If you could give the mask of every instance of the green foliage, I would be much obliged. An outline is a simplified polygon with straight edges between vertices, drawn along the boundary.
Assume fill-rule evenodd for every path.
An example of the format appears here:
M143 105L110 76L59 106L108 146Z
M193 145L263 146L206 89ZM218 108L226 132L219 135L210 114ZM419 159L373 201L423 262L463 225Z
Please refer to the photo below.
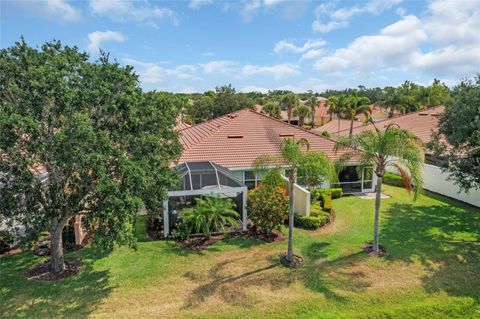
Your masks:
M295 215L295 227L301 228L309 230L315 230L326 224L330 221L330 216L328 215L322 215L320 214L316 216L304 216L296 214Z
M191 229L190 225L186 222L180 222L178 225L178 227L172 231L171 236L172 238L180 240L184 240L188 239L191 234Z
M289 124L292 116L293 109L298 105L298 97L294 94L292 92L281 97L280 102L280 106L287 111L288 121Z
M231 199L224 199L217 197L207 197L204 199L196 198L196 207L183 209L180 213L182 219L182 223L185 223L190 226L193 231L204 234L206 238L210 238L212 232L217 231L225 231L225 227L227 224L233 226L237 225L240 218L240 216L234 209L235 205Z
M331 134L327 131L323 131L322 133L321 131L321 135L328 138L331 138Z
M334 166L331 160L322 152L308 152L302 157L301 164L298 168L298 176L309 189L313 189L314 187L319 185L326 180L330 181L335 180L336 176L336 171Z
M401 176L393 173L388 173L388 172L384 174L382 181L385 185L386 184L399 187L404 187L404 182Z
M154 211L160 209L167 189L176 183L177 178L168 165L179 157L181 149L174 127L179 110L178 100L170 95L152 92L144 94L140 88L138 77L130 66L123 67L109 60L108 55L102 54L96 63L89 62L89 56L74 47L63 46L57 41L44 44L38 49L31 48L22 40L11 47L0 51L0 150L2 154L0 182L3 186L0 203L0 214L26 226L26 239L35 240L41 231L48 230L52 233L60 234L68 219L81 212L85 214L84 223L94 235L94 243L106 248L112 248L114 243L134 245L133 230L136 212L143 205L149 210Z
M261 228L264 232L269 233L275 229L278 229L284 222L288 216L289 206L289 201L287 193L284 187L279 186L273 187L267 184L262 184L262 185L250 191L249 190L247 205L248 217L252 220L254 224Z
M10 249L10 247L14 242L15 238L13 234L13 233L8 230L0 230L0 254L2 254L6 252Z
M299 118L299 126L303 126L305 118L309 117L312 114L309 107L304 105L297 105L293 111L293 116Z
M262 109L262 113L266 114L272 117L277 119L281 118L281 110L279 105L275 103L271 102L268 102L270 103L265 104Z
M235 89L231 84L214 88L215 92L211 91L205 92L201 97L196 97L192 105L187 108L187 114L191 116L196 124L206 120L211 119L228 114L229 113L237 111L244 108L253 108L255 101L246 94L242 93L237 93Z
M441 143L440 147L448 159L448 170L452 179L459 185L462 190L467 191L470 189L480 189L480 87L480 73L472 80L465 80L453 89L453 97L445 106L445 111L440 121L439 128L440 134L444 135L450 145L450 147Z
M330 188L326 189L320 188L319 189L315 189L315 190L311 192L311 197L315 200L322 201L322 195L324 194L328 195L333 199L342 197L343 193L342 189L340 188Z
M328 194L324 193L321 197L322 198L321 203L322 203L323 211L327 212L331 214L333 211L333 204L332 197Z

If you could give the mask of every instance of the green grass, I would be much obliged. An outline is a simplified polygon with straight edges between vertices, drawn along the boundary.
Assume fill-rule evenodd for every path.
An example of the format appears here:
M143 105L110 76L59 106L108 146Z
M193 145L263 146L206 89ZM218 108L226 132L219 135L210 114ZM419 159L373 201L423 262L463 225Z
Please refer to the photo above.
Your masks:
M382 200L381 231L381 243L387 249L387 256L381 259L368 257L362 252L361 244L372 239L374 201L350 197L333 200L338 219L329 226L316 231L295 230L295 252L305 258L305 266L292 272L279 265L278 257L286 248L286 242L267 244L250 238L236 238L215 244L205 252L191 252L180 249L172 242L148 241L144 233L144 219L136 224L139 243L137 252L123 246L106 255L87 247L70 255L83 257L85 264L83 270L75 277L56 282L40 282L26 279L22 274L26 269L44 259L25 253L0 259L0 318L125 318L136 317L261 318L480 318L480 211L436 195L423 195L415 202L400 188L386 186L384 191L392 197Z

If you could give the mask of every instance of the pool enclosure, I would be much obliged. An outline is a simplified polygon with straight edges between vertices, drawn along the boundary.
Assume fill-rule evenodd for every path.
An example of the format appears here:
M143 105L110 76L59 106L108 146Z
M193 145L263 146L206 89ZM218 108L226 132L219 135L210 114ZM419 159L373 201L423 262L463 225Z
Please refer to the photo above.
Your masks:
M192 207L195 203L195 198L206 196L215 196L223 198L230 198L236 203L236 209L242 217L242 229L247 231L247 212L246 208L247 194L247 187L236 178L230 170L214 163L207 161L201 162L190 162L182 163L174 168L179 176L181 181L177 188L168 191L168 199L163 202L163 212L164 234L166 238L169 234L172 223L177 217L180 210L186 207Z

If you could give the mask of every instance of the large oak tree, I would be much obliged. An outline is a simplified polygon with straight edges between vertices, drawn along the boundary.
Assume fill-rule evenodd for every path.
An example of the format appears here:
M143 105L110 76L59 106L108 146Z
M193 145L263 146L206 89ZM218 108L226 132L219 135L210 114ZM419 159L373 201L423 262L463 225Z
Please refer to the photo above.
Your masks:
M0 215L12 223L22 224L26 229L26 240L35 240L41 231L48 230L51 236L52 264L55 273L64 270L64 258L62 246L62 232L68 220L77 214L84 214L84 223L93 233L93 242L109 249L116 243L134 245L133 228L136 213L143 204L151 212L160 209L168 187L177 181L168 164L178 158L181 148L174 127L178 109L174 98L154 92L143 93L132 67L122 67L118 63L109 61L108 55L102 53L98 61L90 63L88 55L73 47L64 46L58 41L47 43L40 48L29 47L23 39L11 47L0 51Z

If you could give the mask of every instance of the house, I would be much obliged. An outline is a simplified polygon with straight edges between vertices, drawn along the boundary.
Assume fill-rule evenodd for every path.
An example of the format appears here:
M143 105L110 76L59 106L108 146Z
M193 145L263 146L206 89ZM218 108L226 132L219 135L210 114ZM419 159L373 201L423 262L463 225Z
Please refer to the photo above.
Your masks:
M401 128L409 131L421 139L424 145L432 141L434 133L438 132L438 126L440 118L444 111L444 106L439 106L429 108L388 119L375 123L356 127L352 130L354 135L366 130L374 130L376 128L383 130L389 125L394 124ZM422 172L424 183L424 188L430 191L468 203L476 206L480 206L480 190L474 188L468 193L461 192L459 188L453 181L449 179L449 172L442 169L441 164L443 160L442 156L438 156L432 151L426 148L425 153L425 163ZM344 136L349 134L349 129L346 128L332 134L332 138L338 135ZM441 139L441 142L446 143L446 139Z
M331 117L329 112L329 108L328 99L321 97L317 97L318 105L315 109L315 115L314 113L315 121L316 126L322 125L330 121ZM281 117L284 122L288 122L288 114L286 110L281 110ZM290 122L291 124L298 125L299 118L292 114ZM305 118L305 124L311 125L311 117ZM305 105L308 100L300 100L300 104Z
M332 136L336 135L338 131L348 130L350 129L351 121L346 119L339 119L337 118L321 126L312 129L311 131L321 134L324 132L327 132ZM363 124L363 123L358 121L354 121L353 128L364 125Z
M187 196L193 195L193 191L199 192L193 185L197 185L207 178L212 182L204 186L202 191L205 195L211 190L218 193L223 193L222 189L226 189L237 199L243 185L250 189L258 186L262 176L256 175L254 171L254 162L260 155L279 155L282 142L285 138L305 139L309 142L311 151L322 151L335 162L347 151L334 152L335 141L312 132L270 117L250 109L244 109L180 130L180 141L184 149L177 166L183 171L182 176L189 176L181 182L183 189L177 189L175 194L169 191L169 195L181 196L185 198L169 199L168 203L163 204L168 212L180 202L189 203ZM344 167L340 173L338 183L331 186L342 187L345 193L353 193L373 191L374 183L373 168L365 168L359 175L357 169L358 161L353 157ZM310 206L310 194L301 184L294 186L296 198L295 203L295 212L309 216ZM205 167L205 171L210 170L209 177L196 176L190 180L190 175L184 173L193 167ZM221 180L215 176L219 172L229 178ZM231 187L224 182L233 179L241 184L232 183ZM203 170L199 169L194 175L201 175ZM326 182L324 187L329 187Z

